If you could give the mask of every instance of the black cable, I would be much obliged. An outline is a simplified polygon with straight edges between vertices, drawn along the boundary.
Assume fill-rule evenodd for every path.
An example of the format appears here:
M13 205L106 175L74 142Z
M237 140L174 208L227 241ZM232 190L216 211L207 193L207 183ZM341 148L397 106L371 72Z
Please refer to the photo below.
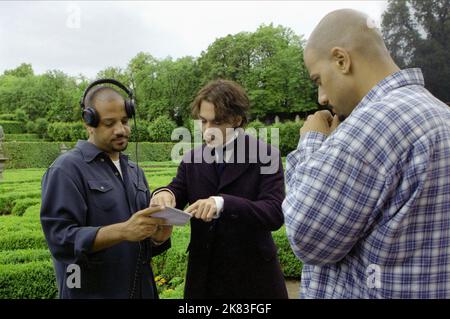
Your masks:
M136 135L135 142L135 156L136 164L137 184L137 188L135 194L135 209L138 209L137 197L139 190L139 169L138 152L138 148L139 134L137 124L137 101L134 95L135 113L133 117L135 132L136 132L135 137ZM137 281L141 276L142 258L142 254L143 248L141 247L146 245L144 241L139 241L139 250L135 270L132 287L131 288L129 298L134 299L136 291ZM131 73L133 87L133 91L135 91L134 82L132 74Z

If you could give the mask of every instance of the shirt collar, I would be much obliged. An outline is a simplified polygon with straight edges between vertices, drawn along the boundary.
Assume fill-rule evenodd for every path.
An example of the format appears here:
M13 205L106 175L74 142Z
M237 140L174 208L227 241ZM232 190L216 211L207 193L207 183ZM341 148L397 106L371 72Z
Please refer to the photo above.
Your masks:
M410 69L401 70L390 75L385 78L372 88L356 107L355 109L364 107L374 102L378 101L385 96L390 92L401 87L411 85L417 85L424 86L424 80L423 75L420 68L412 68Z
M88 162L94 161L93 160L101 154L107 155L95 145L94 144L87 141L81 140L79 140L76 145L76 149L77 147L81 152L85 161Z
M90 142L83 140L78 140L76 146L81 152L85 161L87 162L91 162L92 161L100 155L104 158L108 158L108 156L105 152L101 150L94 144ZM124 160L129 166L134 167L132 163L128 161L128 156L124 155L125 154L120 153L120 159Z

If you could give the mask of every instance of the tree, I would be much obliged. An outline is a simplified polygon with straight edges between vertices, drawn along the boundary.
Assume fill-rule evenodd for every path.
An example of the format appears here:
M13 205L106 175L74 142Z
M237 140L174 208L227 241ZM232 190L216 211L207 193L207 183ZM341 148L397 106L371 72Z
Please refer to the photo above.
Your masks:
M6 70L4 73L4 75L9 75L17 77L21 77L21 78L34 75L34 72L31 64L22 63L21 65L14 69L10 70Z
M129 87L131 86L131 82L130 75L124 70L120 68L116 67L109 67L97 73L97 79L113 79L118 81L122 83L126 86Z
M401 68L420 67L423 72L427 89L440 99L446 102L450 102L450 90L448 90L448 84L450 81L450 68L449 64L450 58L450 8L448 0L431 0L427 1L419 0L389 0L387 9L382 18L382 30L385 41L393 59Z
M199 62L200 69L204 83L219 78L226 78L240 83L246 90L251 101L251 112L254 117L264 116L269 113L285 112L290 113L302 112L312 110L317 107L315 101L316 91L310 80L303 62L303 48L304 42L301 37L296 35L291 29L280 26L275 27L271 25L261 25L254 33L244 32L217 39L214 43L209 46L206 52L202 52Z
M26 117L33 121L39 118L44 118L50 121L73 121L79 119L80 110L78 102L81 91L74 78L68 76L60 71L49 71L41 75L32 75L22 76L25 72L11 72L0 77L0 111L3 113L15 113L19 108L26 113ZM14 70L21 68L19 67Z
M169 57L159 61L149 54L139 53L136 57L132 59L128 66L128 71L134 82L136 89L136 94L139 105L138 111L140 117L151 121L161 116L167 116L172 120L176 121L178 125L182 125L189 118L190 112L189 106L199 86L199 76L196 59L189 57L184 57L174 61Z

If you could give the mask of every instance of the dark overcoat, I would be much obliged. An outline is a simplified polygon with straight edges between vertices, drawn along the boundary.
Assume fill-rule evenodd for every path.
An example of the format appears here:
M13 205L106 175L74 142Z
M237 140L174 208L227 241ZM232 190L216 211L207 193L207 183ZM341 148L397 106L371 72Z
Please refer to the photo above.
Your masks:
M180 164L175 178L167 187L173 192L176 198L177 208L182 209L200 199L205 199L211 196L222 196L224 200L223 210L219 218L207 223L199 219L191 218L191 238L188 248L189 254L185 288L185 298L287 298L286 287L271 232L280 228L284 221L281 204L285 196L283 168L280 155L278 150L248 135L239 135L234 144L233 163L227 163L221 175L216 171L215 165L201 155L205 150L205 146L199 147L188 153ZM243 158L245 162L241 163L236 161ZM270 163L263 164L270 158Z

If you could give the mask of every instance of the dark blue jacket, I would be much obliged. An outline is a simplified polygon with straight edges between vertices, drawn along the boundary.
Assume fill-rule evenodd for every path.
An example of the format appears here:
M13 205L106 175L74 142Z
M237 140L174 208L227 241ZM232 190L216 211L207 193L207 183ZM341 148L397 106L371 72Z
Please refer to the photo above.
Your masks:
M139 168L124 155L119 155L123 179L108 156L93 144L86 141L78 141L76 147L58 158L50 167L45 174L42 181L42 194L41 223L53 258L60 298L128 298L134 286L134 298L158 298L150 263L152 257L170 247L170 240L158 247L153 247L148 239L140 243L124 242L95 253L90 253L99 227L127 221L134 212L149 207L150 191L143 171ZM67 279L74 271L67 267L72 264L79 265L81 280L81 288L68 288Z

